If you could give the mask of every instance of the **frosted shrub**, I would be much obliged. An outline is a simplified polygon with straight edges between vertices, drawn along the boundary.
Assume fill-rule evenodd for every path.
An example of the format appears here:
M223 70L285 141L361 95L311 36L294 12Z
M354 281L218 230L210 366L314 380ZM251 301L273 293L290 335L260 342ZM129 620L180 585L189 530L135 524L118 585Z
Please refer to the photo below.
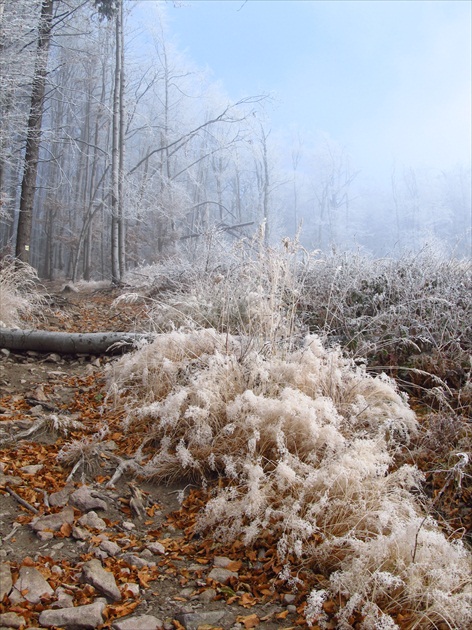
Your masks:
M449 543L433 521L425 518L412 489L418 494L421 475L411 465L392 470L393 453L416 431L416 417L387 377L373 377L335 350L326 350L317 337L308 337L295 349L262 353L246 347L243 339L209 330L161 334L154 342L115 363L110 388L128 406L127 430L143 435L137 455L142 474L162 481L186 476L206 483L217 475L228 481L217 489L201 515L199 529L212 528L214 535L224 540L242 539L249 546L268 528L278 542L280 561L302 563L330 577L329 596L342 595L346 604L339 614L340 627L346 627L352 610L362 611L365 628L395 628L390 612L409 611L418 627L428 627L442 619L454 627L466 627L471 620L470 585L466 582L471 566L470 556L459 542ZM314 593L308 598L307 619L318 623L323 594Z
M35 270L27 264L21 263L13 258L5 257L0 263L0 326L5 327L15 327L37 315L40 306L44 304L44 297L38 292L37 285L38 278Z
M215 239L211 248L203 252L193 265L181 260L168 262L135 272L128 277L130 281L139 283L139 276L148 277L153 286L147 293L153 298L149 302L150 316L156 329L162 331L184 328L204 327L243 336L252 343L278 343L281 339L290 340L300 329L297 308L303 285L304 273L309 256L295 241L285 240L281 246L272 248L264 245L262 232L253 239L244 239L228 245L220 252L221 242Z

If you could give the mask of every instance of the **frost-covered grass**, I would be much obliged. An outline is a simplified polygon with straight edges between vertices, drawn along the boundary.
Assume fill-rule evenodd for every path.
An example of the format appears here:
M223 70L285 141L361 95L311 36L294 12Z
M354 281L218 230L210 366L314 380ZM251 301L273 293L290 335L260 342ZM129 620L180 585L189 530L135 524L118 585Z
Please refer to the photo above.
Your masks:
M303 319L311 330L342 345L351 355L366 358L370 367L380 366L384 369L396 370L396 375L410 390L426 388L432 397L436 394L451 399L449 388L460 392L470 381L472 346L472 260L446 259L429 247L416 254L406 254L402 258L374 260L365 255L353 253L332 254L320 259L305 276L304 289L300 304Z
M0 262L0 327L17 327L32 319L39 314L40 307L44 306L44 297L38 292L38 278L35 270L30 266L9 257L5 257Z
M311 624L325 625L323 602L329 598L341 602L336 627L349 629L353 612L362 615L362 628L394 629L398 612L406 619L401 628L468 627L472 624L472 556L461 541L447 538L432 517L434 507L422 493L422 475L410 454L433 444L433 436L419 433L417 419L394 382L382 373L372 377L371 364L408 368L414 375L422 371L409 361L436 352L445 362L458 360L461 393L470 381L463 358L471 349L471 264L440 260L428 252L400 261L374 261L361 255L309 255L288 240L279 248L266 248L258 241L239 243L222 257L209 250L195 265L181 266L172 263L137 272L143 283L153 285L147 292L156 328L162 332L155 341L116 361L110 374L110 394L127 409L126 429L142 439L135 457L143 475L163 481L186 477L208 486L213 494L201 515L198 527L227 542L238 539L251 546L269 530L278 543L277 551L287 580L299 566L324 574L329 582L324 590L313 590L307 599L306 618ZM453 450L460 434L462 453L447 475L447 483L459 484L465 474L471 438L461 430L452 436L448 446ZM449 384L443 373L432 384L447 402Z
M256 351L243 351L240 339L208 329L199 331L167 333L115 364L110 391L124 400L128 408L127 429L143 438L137 457L144 475L159 480L188 477L208 485L217 475L228 481L216 490L201 516L200 527L227 541L239 538L251 546L268 528L278 540L278 553L289 575L288 559L329 576L329 590L309 596L307 618L322 623L322 609L316 606L324 597L342 596L345 603L338 617L339 628L350 627L347 621L354 610L363 612L365 628L395 627L387 613L407 610L417 627L432 627L443 619L452 627L466 627L472 621L470 573L472 569L471 556L459 541L449 542L433 520L425 517L419 499L421 474L413 466L391 467L397 450L408 443L417 426L415 416L392 382L384 376L373 377L338 351L325 349L317 337L307 337L299 348L269 355Z

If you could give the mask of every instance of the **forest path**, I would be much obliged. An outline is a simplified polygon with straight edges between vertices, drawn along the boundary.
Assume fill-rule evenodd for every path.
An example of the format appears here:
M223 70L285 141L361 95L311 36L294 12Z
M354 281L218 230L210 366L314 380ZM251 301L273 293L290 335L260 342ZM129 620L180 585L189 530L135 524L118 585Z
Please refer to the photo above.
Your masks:
M106 400L106 370L117 358L89 355L77 356L1 350L0 357L0 627L91 627L139 630L194 628L282 628L305 627L302 604L307 592L294 593L278 579L279 568L274 544L247 553L239 544L227 549L215 544L212 538L194 536L195 521L205 499L199 490L183 483L167 486L134 480L123 473L112 486L107 484L122 462L128 461L134 450L133 440L122 432L123 415ZM70 332L129 331L138 332L149 329L143 303L112 303L124 290L112 288L76 292L53 285L47 285L49 306L34 325L35 329ZM96 435L99 427L107 428L108 434L98 441ZM89 626L79 626L90 613ZM177 500L186 495L183 505Z

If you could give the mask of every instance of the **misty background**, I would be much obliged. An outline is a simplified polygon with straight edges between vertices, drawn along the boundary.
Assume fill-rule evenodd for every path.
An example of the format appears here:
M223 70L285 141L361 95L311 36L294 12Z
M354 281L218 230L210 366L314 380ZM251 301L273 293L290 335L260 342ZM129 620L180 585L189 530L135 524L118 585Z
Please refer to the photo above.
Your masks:
M471 253L470 229L472 224L470 172L472 135L471 130L471 2L462 1L376 1L244 0L170 2L159 9L169 35L184 54L234 99L256 94L269 94L272 100L264 105L270 146L277 159L280 198L273 221L283 233L303 220L302 240L311 247L363 245L377 254L391 253L392 248L416 248L434 240L467 255ZM149 24L152 3L140 1L136 17ZM323 209L323 194L331 196ZM289 183L297 189L297 200Z

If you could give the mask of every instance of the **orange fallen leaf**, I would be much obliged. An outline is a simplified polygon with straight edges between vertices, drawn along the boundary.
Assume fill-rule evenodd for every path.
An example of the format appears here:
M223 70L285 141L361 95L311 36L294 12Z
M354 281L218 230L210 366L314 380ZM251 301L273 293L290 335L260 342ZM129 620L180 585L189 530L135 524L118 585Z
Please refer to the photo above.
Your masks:
M60 529L60 533L65 537L69 537L70 536L72 531L72 527L71 524L67 523L63 523Z
M235 619L238 623L242 623L247 630L256 627L260 622L259 617L255 614L251 614L253 615L245 616L239 616Z

